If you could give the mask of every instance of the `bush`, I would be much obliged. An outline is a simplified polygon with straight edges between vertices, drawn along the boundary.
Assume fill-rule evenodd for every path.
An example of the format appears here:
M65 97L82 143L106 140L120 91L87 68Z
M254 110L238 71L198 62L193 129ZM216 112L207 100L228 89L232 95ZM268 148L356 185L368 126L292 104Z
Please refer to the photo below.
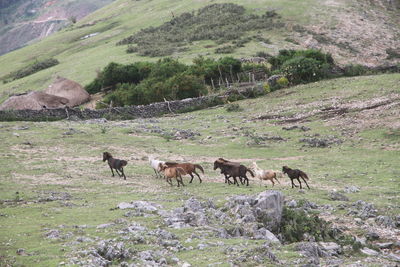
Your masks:
M49 58L41 61L36 61L32 64L9 74L5 78L8 82L14 80L22 78L30 75L42 70L49 68L58 64L60 64L58 60L53 58Z
M225 108L227 112L236 112L243 111L243 109L239 104L235 103L230 103L232 104L228 104Z
M346 65L344 68L344 76L350 77L353 76L358 76L366 74L368 72L368 68L365 66L358 64L349 64L351 65Z
M128 52L136 52L140 55L153 57L170 55L175 52L184 49L187 44L194 41L207 40L212 40L219 44L225 44L234 41L236 47L242 47L246 43L250 41L249 37L242 38L246 33L260 29L271 29L284 26L279 20L279 16L274 11L267 11L264 15L248 14L243 6L230 3L213 4L189 13L182 13L181 15L173 17L170 21L166 22L158 27L148 27L118 42L117 45L132 44L137 44L137 50L132 48L128 48ZM219 49L217 53L232 53L234 48L230 47Z
M281 72L286 76L291 83L295 84L311 82L320 80L329 76L331 66L326 63L322 63L316 59L300 56L302 57L295 57L291 59L284 62L281 68Z
M298 57L313 59L319 63L320 64L324 64L333 65L334 63L332 56L330 54L326 54L319 50L312 49L304 50L289 50L283 49L285 50L280 50L278 55L269 59L269 63L271 64L271 70L277 70L281 69L285 62L286 62L295 58L300 58Z
M303 210L295 210L284 207L282 219L281 232L285 240L290 243L294 242L298 242L303 240L306 233L314 237L316 241L321 241L326 240L331 238L330 233L329 223L321 219L316 215L310 215L306 214Z
M280 88L284 88L288 86L289 82L287 78L286 77L282 77L277 80L277 84Z

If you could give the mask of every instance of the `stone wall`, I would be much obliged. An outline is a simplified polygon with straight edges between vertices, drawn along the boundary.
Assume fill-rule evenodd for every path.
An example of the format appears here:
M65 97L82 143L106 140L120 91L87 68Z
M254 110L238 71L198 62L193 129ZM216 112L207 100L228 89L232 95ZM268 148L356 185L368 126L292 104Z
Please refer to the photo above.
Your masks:
M0 121L50 121L66 119L79 120L106 118L111 120L126 119L145 118L154 117L169 113L179 113L218 105L224 103L226 99L233 101L242 98L253 97L264 93L262 87L253 84L244 88L227 90L223 95L212 95L195 98L191 98L180 100L154 103L147 105L143 105L124 107L119 107L95 110L74 108L51 109L35 110L18 110L0 111Z

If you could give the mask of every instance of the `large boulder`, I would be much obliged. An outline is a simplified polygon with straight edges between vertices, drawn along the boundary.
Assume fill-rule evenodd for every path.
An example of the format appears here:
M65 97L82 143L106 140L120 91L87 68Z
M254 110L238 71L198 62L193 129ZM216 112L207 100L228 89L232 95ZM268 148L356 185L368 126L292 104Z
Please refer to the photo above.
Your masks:
M57 77L55 81L44 90L45 93L65 98L69 100L68 105L70 107L78 106L90 100L90 96L86 90L78 83L74 81L61 77Z
M18 95L12 96L0 105L0 110L37 110L46 109L63 108L69 105L69 100L66 98L49 94L43 92L35 91L36 92L31 92Z

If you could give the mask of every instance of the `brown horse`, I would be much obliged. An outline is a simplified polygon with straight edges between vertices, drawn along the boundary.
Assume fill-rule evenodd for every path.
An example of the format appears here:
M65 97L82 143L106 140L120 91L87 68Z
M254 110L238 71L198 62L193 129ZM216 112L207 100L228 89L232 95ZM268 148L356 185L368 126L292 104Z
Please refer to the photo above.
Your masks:
M204 175L204 170L201 166L197 164L187 163L182 163L168 162L163 163L169 167L178 167L182 168L185 172L186 173L182 175L188 174L192 177L191 178L190 182L191 184L194 178L193 173L196 174L199 179L200 183L202 183L202 180L198 173L196 172L196 168L201 170L201 171Z
M309 190L310 188L308 185L306 180L309 180L309 178L306 173L298 169L292 169L286 166L284 166L282 167L282 171L285 175L286 173L291 180L292 185L292 189L293 188L298 186L294 184L293 180L296 179L297 179L300 185L300 189L302 189L302 185L300 179L298 178L302 178L302 179L306 184Z
M126 177L123 170L123 167L127 165L127 161L113 158L111 154L108 152L104 152L103 155L103 162L105 162L107 160L112 173L113 178L114 176L113 168L114 169L115 169L118 175L121 177L123 176L126 181ZM119 170L121 173L121 174L118 172Z
M161 171L163 171L167 182L172 186L172 182L171 178L175 178L176 179L178 183L178 187L179 187L181 183L183 187L184 185L183 180L181 176L186 174L185 170L183 168L175 166L171 167L168 166L168 165L161 163L159 163L159 167Z

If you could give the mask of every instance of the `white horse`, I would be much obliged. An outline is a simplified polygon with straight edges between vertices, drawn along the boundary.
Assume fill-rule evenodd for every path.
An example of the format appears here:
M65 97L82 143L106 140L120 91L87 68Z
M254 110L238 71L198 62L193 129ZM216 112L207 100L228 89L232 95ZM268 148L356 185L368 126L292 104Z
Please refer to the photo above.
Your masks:
M282 173L278 171L268 170L263 170L257 166L256 162L253 162L251 167L250 168L254 171L255 177L259 179L260 181L260 187L262 183L262 180L270 180L272 183L274 187L275 184L274 179L280 184L279 180L277 179L278 177L282 179L283 175Z
M160 168L160 164L165 164L165 161L161 161L156 159L152 156L149 156L149 163L150 165L153 169L156 175L156 178L162 177L162 169Z

